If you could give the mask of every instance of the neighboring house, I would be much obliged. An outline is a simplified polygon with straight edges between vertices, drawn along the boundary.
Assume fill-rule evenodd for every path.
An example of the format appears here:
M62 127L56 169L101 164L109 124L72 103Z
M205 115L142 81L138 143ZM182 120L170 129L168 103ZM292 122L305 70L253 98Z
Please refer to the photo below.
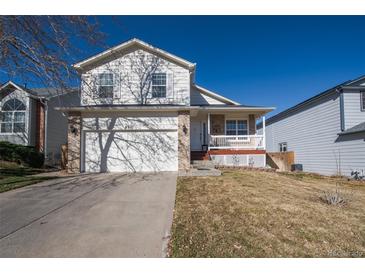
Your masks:
M267 152L291 151L295 151L295 162L303 165L303 170L328 175L334 175L338 174L343 175L350 176L352 171L357 171L362 172L365 168L365 78L364 76L354 80L348 81L313 97L268 119L266 124Z
M17 144L32 146L45 154L46 165L59 165L61 156L61 145L67 143L67 117L54 109L54 107L80 105L79 93L76 89L59 95L56 90L40 88L33 89L25 88L10 81L0 86L0 141L7 141Z
M189 170L191 159L203 159L210 158L218 163L228 165L248 165L260 167L265 166L265 137L256 133L256 121L274 108L248 106L242 105L195 84L196 65L190 62L159 49L137 39L133 39L73 65L81 75L81 104L76 107L57 108L68 115L69 120L68 143L68 172L157 171Z

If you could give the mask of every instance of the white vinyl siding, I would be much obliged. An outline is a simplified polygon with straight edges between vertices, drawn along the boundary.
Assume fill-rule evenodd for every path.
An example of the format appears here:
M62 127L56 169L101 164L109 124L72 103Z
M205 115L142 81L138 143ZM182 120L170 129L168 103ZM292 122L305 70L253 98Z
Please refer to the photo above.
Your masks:
M137 104L141 103L141 97L146 100L145 104L173 104L190 105L190 74L189 70L174 63L158 57L140 49L136 49L135 51L122 53L109 62L84 72L82 76L83 82L81 86L81 105L110 104ZM114 94L113 99L106 102L103 100L98 100L92 96L93 92L96 88L93 84L96 75L107 72L114 74ZM166 75L166 96L153 98L152 94L151 73L162 73ZM148 64L153 61L158 64ZM140 60L144 57L143 62ZM147 75L143 74L148 71Z
M191 92L191 97L190 102L191 100L191 105L224 105L226 104L218 100L207 95L203 94L200 92L194 87L192 87Z
M362 111L362 101L361 92L357 91L354 91L350 92L344 92L344 111L345 125L345 129L348 129L365 121L365 111Z

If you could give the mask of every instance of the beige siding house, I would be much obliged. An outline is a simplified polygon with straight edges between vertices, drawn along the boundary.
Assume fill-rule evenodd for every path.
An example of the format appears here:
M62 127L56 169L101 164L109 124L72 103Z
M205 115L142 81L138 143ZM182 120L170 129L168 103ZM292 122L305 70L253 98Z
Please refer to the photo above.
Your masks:
M123 172L146 171L173 171L190 169L191 159L207 159L223 165L238 165L265 166L265 136L256 132L256 121L272 110L272 107L259 107L242 105L214 92L195 84L196 65L172 54L137 39L133 39L128 41L74 65L81 77L81 102L79 106L57 108L68 115L69 122L68 131L68 172Z

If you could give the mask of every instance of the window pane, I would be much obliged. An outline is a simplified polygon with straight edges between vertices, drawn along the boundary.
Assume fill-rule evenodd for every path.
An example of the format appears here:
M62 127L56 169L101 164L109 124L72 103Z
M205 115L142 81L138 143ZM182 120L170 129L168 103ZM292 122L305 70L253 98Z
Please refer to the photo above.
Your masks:
M99 75L99 85L104 86L113 86L113 74L111 73L102 73L100 74Z
M4 122L11 122L12 120L12 112L2 112L1 115L1 121Z
M247 121L245 120L239 120L237 121L238 125L238 129L242 130L247 129Z
M152 97L157 98L166 97L166 87L164 86L153 86L152 89Z
M1 132L4 133L12 133L12 123L2 123L1 126Z
M2 108L5 111L21 110L25 110L26 108L24 104L19 100L14 98L15 99L11 99L5 102Z
M25 132L25 123L14 123L14 133Z
M25 112L14 112L14 122L24 122L25 120Z
M362 110L365 110L365 92L363 92L365 91L361 92L361 100L362 100L361 104Z
M248 134L247 130L238 130L238 135L248 135Z
M226 133L226 135L236 135L236 130L232 131L233 130L227 130Z
M236 121L234 120L227 120L226 123L226 129L229 130L235 130L236 128Z
M166 84L166 73L154 73L152 76L152 86L156 86L154 85L161 86L159 85L165 86Z
M113 86L99 86L99 98L113 98Z

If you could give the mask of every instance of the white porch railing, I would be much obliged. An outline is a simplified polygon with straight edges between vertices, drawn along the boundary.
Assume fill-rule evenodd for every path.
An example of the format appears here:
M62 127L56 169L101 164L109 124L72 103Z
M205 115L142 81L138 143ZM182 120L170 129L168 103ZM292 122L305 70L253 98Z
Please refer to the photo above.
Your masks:
M209 149L251 149L255 150L260 149L265 149L265 144L264 135L210 135L209 138Z

